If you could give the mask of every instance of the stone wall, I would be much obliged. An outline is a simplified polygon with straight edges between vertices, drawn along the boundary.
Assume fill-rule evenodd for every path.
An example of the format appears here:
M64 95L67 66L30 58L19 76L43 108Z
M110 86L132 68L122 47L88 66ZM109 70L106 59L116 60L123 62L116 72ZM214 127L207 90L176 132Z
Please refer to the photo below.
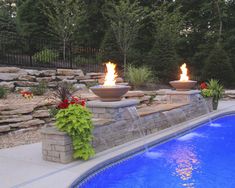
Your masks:
M97 153L105 150L125 143L149 134L177 125L177 124L191 119L207 113L209 108L198 91L189 91L182 94L174 91L167 94L167 104L160 104L153 106L147 106L137 110L135 107L137 105L138 101L132 99L119 101L120 102L108 102L92 101L87 104L87 107L92 111L93 115L94 126L95 128L93 132L94 138L92 143ZM43 130L43 159L51 161L65 163L72 161L72 157L67 156L66 161L58 155L58 151L55 151L55 146L51 143L54 143L53 138L56 138L60 132L54 128L52 128ZM63 139L68 139L68 135L64 134ZM66 150L65 147L70 148L66 145L60 150ZM178 96L179 100L175 100ZM71 150L67 152L67 154L72 151Z
M88 73L84 75L83 71L79 69L66 69L44 70L21 69L16 67L0 67L0 86L3 86L13 91L16 90L24 89L28 90L30 87L34 87L38 85L40 81L45 81L47 84L49 88L53 88L57 86L57 84L61 82L65 82L73 84L77 87L81 87L84 86L80 84L87 84L97 82L103 79L104 77L104 73Z
M50 105L53 105L42 98L38 98L38 100L34 99L31 101L24 100L24 103L21 103L17 104L16 102L12 101L12 103L0 104L0 134L11 132L16 132L37 129L42 126L50 125L53 121L53 120L54 119L50 118L49 110L48 110Z

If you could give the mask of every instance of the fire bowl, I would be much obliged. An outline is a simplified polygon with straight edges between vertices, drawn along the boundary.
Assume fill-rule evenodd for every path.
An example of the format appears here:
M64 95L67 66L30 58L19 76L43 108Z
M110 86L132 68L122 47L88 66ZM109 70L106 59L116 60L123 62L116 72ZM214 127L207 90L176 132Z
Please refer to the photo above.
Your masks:
M125 95L128 91L130 88L130 86L121 85L109 86L105 86L99 85L90 88L94 94L98 96L100 99L100 100L104 102L119 101L122 99L123 95Z
M191 89L196 85L197 81L190 80L186 81L182 81L176 80L177 81L173 81L169 82L172 87L179 91L186 91Z

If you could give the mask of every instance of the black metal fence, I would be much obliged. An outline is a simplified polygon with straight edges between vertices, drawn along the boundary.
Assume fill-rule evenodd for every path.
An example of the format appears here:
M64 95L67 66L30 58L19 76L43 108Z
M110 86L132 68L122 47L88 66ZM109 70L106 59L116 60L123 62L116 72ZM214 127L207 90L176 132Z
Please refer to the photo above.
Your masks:
M14 66L36 68L79 68L86 72L96 72L104 70L103 63L103 51L100 49L88 47L82 47L78 45L72 41L67 42L51 41L43 39L28 39L21 37L17 37L13 36L9 37L0 36L0 66Z

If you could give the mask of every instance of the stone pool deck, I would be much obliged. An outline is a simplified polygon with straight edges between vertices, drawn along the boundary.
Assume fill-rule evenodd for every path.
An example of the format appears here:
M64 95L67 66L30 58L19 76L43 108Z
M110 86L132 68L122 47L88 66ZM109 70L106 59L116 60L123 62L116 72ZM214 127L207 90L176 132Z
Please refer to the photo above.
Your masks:
M97 154L94 158L86 162L77 161L66 165L43 161L41 151L41 143L20 146L12 148L0 150L0 187L3 188L17 187L30 188L52 188L50 187L63 188L68 187L72 182L88 168L105 160L116 156L122 153L131 149L137 148L145 142L150 142L167 133L166 132L159 133L155 135L150 135L145 138L144 142L142 138L137 140ZM219 110L210 114L214 115L226 111L230 111L235 110L235 101L221 101L219 106ZM206 119L207 115L203 117L196 118L192 120L191 119L190 124L194 124L198 122L203 118ZM186 127L189 122L182 123L182 129ZM173 128L172 132L181 130L175 130L178 128Z

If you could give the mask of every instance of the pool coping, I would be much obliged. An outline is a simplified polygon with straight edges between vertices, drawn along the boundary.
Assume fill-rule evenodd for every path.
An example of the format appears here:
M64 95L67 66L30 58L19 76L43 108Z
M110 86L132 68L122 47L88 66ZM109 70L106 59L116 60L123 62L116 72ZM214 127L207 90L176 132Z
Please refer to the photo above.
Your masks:
M235 114L235 108L229 107L222 110L218 110L181 123L173 126L164 130L146 136L132 141L116 147L109 149L97 154L96 157L79 165L80 166L78 176L69 186L69 188L73 188L77 185L82 184L90 176L99 171L107 167L120 161L124 160L129 157L144 150L145 149L144 145L147 144L149 148L155 145L160 144L171 139L186 133L192 130L205 123L209 122L210 119L213 120L223 116Z

